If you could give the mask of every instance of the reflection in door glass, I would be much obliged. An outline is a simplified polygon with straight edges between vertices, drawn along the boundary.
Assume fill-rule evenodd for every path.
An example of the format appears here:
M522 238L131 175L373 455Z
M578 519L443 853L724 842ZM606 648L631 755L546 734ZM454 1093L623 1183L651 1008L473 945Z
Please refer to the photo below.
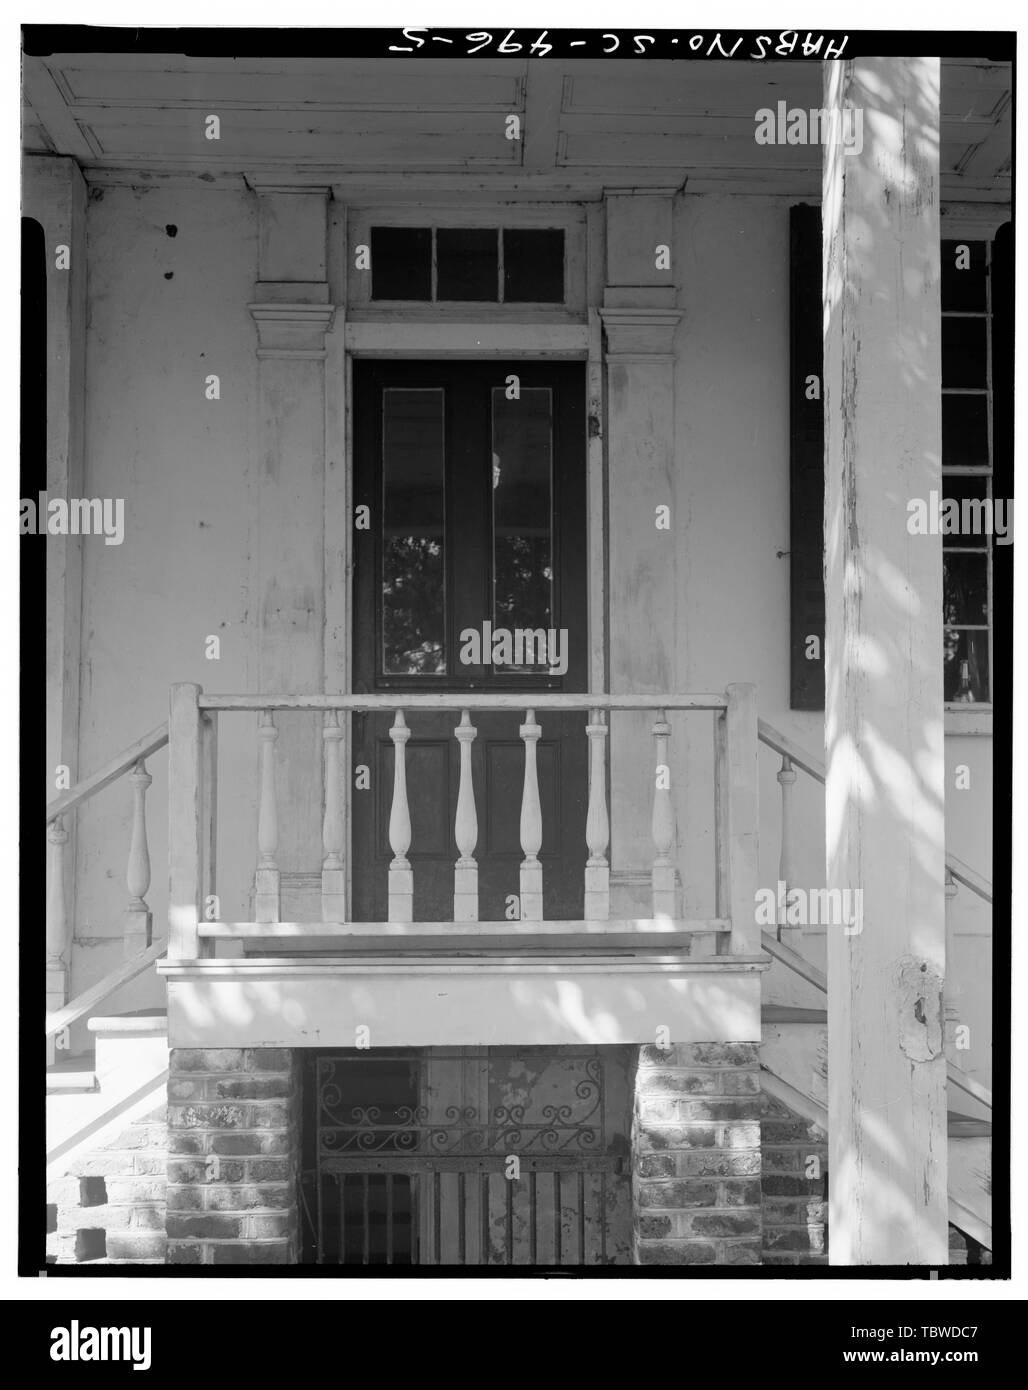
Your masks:
M494 625L511 629L546 629L551 625L553 565L552 546L552 401L550 388L521 388L519 400L509 400L503 387L492 391L493 547ZM541 671L548 669L544 662L506 669Z
M445 674L445 533L444 400L443 389L388 389L383 391L383 560L382 591L383 675Z

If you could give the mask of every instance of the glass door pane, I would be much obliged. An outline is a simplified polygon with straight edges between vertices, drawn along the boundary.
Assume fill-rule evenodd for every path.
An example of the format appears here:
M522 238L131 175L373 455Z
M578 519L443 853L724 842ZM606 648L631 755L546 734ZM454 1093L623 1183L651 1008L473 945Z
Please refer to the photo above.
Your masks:
M382 670L385 675L445 674L446 670L445 499L444 390L387 388L383 391L382 450L383 507L382 558Z
M521 388L519 400L507 400L506 389L497 387L492 392L493 627L537 632L530 651L527 641L518 654L526 659L505 669L524 672L546 671L545 644L537 635L550 627L553 613L553 500L552 469L553 411L551 388Z

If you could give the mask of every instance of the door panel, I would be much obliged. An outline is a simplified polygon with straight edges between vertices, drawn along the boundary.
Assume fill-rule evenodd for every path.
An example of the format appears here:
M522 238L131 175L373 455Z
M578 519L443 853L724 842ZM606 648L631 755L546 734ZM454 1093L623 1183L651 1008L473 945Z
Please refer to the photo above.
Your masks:
M587 667L585 594L584 371L578 364L361 362L355 367L357 502L370 508L371 530L355 532L354 690L401 695L427 691L519 692L529 709L534 691L583 691ZM452 916L453 868L457 853L453 831L459 775L458 716L408 710L407 785L411 814L415 920L449 920ZM503 921L508 898L519 894L520 814L525 749L518 732L525 712L473 713L472 771L478 816L479 918ZM579 917L582 912L588 751L584 714L543 714L537 760L543 821L544 911L547 918ZM393 774L392 715L354 715L353 762L371 769L371 787L353 792L353 919L385 920L388 900L389 822ZM481 631L485 619L500 628L567 629L567 671L560 675L544 664L492 665L485 651L474 665L461 660L464 630ZM509 401L505 382L518 376L521 398Z

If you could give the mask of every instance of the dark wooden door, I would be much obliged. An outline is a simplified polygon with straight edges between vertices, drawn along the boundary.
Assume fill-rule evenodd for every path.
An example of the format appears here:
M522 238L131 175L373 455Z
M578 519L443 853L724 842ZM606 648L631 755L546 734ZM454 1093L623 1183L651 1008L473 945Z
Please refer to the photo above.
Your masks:
M530 708L532 692L586 690L585 458L584 369L578 364L515 361L397 362L363 361L355 366L355 503L368 508L369 528L355 530L354 690L405 695L430 691L517 692ZM452 919L455 816L459 762L455 714L421 713L408 707L407 784L411 816L415 920ZM522 711L473 714L472 767L478 817L479 919L502 920L519 888L521 791L523 774ZM582 916L588 757L584 714L536 713L542 732L537 751L543 824L544 914L554 919ZM353 791L352 846L354 921L387 918L390 813L393 763L390 714L358 714L353 719L353 764L370 770L370 787ZM497 664L466 640L470 629L480 634L486 620L496 630L553 630L554 647L511 653L522 661Z

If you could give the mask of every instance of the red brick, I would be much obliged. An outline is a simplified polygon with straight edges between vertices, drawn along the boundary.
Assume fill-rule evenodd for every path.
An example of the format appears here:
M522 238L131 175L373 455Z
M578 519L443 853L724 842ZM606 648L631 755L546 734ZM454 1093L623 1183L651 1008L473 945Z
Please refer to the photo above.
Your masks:
M635 1170L639 1178L657 1178L674 1177L676 1173L676 1163L674 1154L639 1154L636 1159Z
M259 1077L255 1075L232 1079L212 1078L207 1081L208 1097L212 1099L253 1100L261 1100L285 1098L292 1094L293 1089L290 1076Z
M639 1126L638 1137L640 1147L658 1151L677 1150L688 1150L715 1147L718 1142L718 1130L713 1126L657 1126L648 1124Z
M286 1240L264 1242L259 1244L235 1244L213 1245L211 1249L214 1265L265 1264L283 1265L290 1262L290 1242Z
M720 1072L701 1072L685 1070L650 1070L638 1073L638 1090L640 1094L675 1094L684 1093L708 1095L718 1095L720 1090Z
M763 1142L767 1144L785 1144L796 1141L805 1144L814 1144L823 1143L825 1139L825 1131L815 1124L800 1120L764 1120L762 1127Z
M716 1263L716 1249L714 1245L706 1242L658 1240L641 1242L638 1250L640 1265L707 1265Z
M171 1049L170 1058L170 1070L173 1075L182 1072L194 1072L241 1071L243 1063L243 1054L241 1049L179 1049Z
M164 1257L167 1243L164 1233L145 1231L110 1232L107 1239L107 1257L127 1260Z
M823 1179L810 1179L797 1175L781 1175L769 1174L765 1172L762 1177L762 1189L765 1195L780 1196L799 1196L822 1197L824 1190Z
M637 1185L638 1205L644 1208L662 1208L675 1210L712 1205L717 1201L717 1184L690 1180L643 1183Z
M722 1264L727 1265L760 1265L762 1252L760 1240L757 1241L726 1241L722 1247Z
M225 1239L238 1238L240 1226L239 1216L220 1213L213 1214L195 1215L168 1212L167 1221L167 1233L169 1238L182 1239L220 1238Z
M759 1152L727 1153L697 1153L680 1155L678 1161L679 1172L684 1176L751 1176L761 1174L761 1156Z
M244 1050L244 1066L247 1071L276 1072L289 1072L292 1068L292 1054L289 1049L279 1048L257 1048Z
M727 1180L721 1183L719 1189L719 1204L727 1206L760 1206L762 1199L761 1183L757 1177L737 1180Z
M292 1185L274 1185L266 1184L261 1186L210 1186L207 1199L207 1210L212 1211L244 1211L254 1209L283 1208L291 1206L295 1200Z
M759 1214L738 1212L715 1211L693 1213L690 1222L693 1233L698 1236L723 1237L759 1235L761 1231L761 1220Z
M169 1106L169 1122L177 1128L233 1129L246 1127L248 1118L248 1108L237 1104L212 1105L208 1104L198 1104L183 1106Z
M193 1265L198 1265L202 1263L202 1246L191 1241L187 1242L169 1241L167 1249L166 1262L170 1264Z

